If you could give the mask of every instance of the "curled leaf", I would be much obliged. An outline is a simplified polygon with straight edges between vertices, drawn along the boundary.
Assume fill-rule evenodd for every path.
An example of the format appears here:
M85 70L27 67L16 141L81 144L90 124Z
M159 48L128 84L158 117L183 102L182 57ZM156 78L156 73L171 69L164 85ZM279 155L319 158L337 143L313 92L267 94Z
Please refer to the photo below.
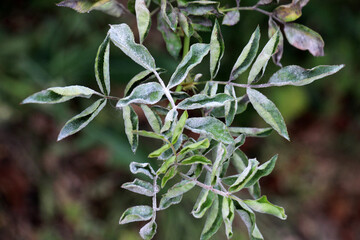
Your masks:
M124 224L132 222L143 221L145 221L150 220L153 214L153 209L149 206L141 205L143 206L137 206L129 208L124 212L119 221L119 224Z

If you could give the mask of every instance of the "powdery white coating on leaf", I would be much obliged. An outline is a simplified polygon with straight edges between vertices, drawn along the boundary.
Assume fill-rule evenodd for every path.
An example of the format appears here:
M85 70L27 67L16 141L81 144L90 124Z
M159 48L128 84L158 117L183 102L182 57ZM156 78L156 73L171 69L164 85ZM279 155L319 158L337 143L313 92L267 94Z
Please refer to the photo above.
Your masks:
M153 238L156 233L157 227L157 225L155 221L153 220L151 221L141 228L139 233L141 237L145 240L149 240Z
M164 197L160 200L159 207L160 210L164 210L171 206L171 205L175 205L180 203L182 199L183 194L178 196L173 198L168 198Z
M244 134L248 137L266 137L270 135L273 129L271 128L255 128L237 127L230 127L229 130L232 133L240 134Z
M220 68L220 62L224 55L225 47L223 37L221 31L220 26L217 20L215 20L215 22L212 33L210 43L210 69L211 79L215 78Z
M232 26L236 24L240 21L240 13L237 9L236 11L233 11L227 12L223 19L222 25L223 23L223 25Z
M284 208L272 204L268 201L266 196L264 196L259 199L255 200L244 200L244 203L257 212L269 214L277 217L283 220L284 220L287 218Z
M143 221L145 221L150 220L153 214L153 210L150 206L140 205L142 206L137 206L129 208L124 212L119 221L119 224L124 224L132 222Z
M125 183L121 186L123 188L133 192L147 196L149 196L149 197L154 195L154 189L153 184L139 179L135 179L133 182ZM156 192L158 192L158 189L156 189Z
M95 61L95 74L96 80L101 91L103 93L106 95L110 95L110 71L109 66L110 44L110 39L108 34L103 42L99 47Z
M132 131L137 131L139 128L139 120L137 115L133 108L130 106L124 106L123 109L123 115L125 132L129 142L131 146L132 151L135 153L138 146L139 138L137 134L133 134L135 133Z
M200 238L200 240L207 240L211 238L219 229L221 226L223 220L221 214L222 214L221 207L222 197L218 195L217 194L208 215L202 232Z
M145 175L153 179L156 174L152 167L151 167L149 163L142 163L132 162L130 165L130 170L133 174L137 174L140 173Z
M151 19L150 12L147 7L145 1L146 0L136 0L135 4L135 8L137 23L139 35L140 42L141 44L146 37L149 31L151 24Z
M166 47L168 51L174 58L178 57L182 47L182 44L181 39L178 34L175 33L169 26L166 22L164 18L159 14L157 24L158 24L157 29L161 32L166 45Z
M268 176L273 170L275 166L278 156L279 155L275 155L268 161L264 163L258 167L256 172L248 182L247 182L245 187L250 187L257 183L261 177Z
M259 163L256 159L250 159L248 165L241 174L239 174L235 182L230 186L229 191L230 192L237 192L244 188L246 184L255 174L257 170L257 167Z
M187 192L191 190L196 184L194 181L184 180L176 184L168 190L168 191L163 197L168 199L178 197L176 196L182 195Z
M98 10L106 13L115 17L119 17L122 15L123 11L123 6L115 0L66 0L57 4L57 6L64 7L68 7L73 9L79 12L80 13L88 13L93 10Z
M226 94L218 94L212 97L207 96L209 95L201 94L197 94L184 100L180 103L178 104L178 108L180 109L184 109L189 110L203 108L224 106L225 103L234 99L230 96Z

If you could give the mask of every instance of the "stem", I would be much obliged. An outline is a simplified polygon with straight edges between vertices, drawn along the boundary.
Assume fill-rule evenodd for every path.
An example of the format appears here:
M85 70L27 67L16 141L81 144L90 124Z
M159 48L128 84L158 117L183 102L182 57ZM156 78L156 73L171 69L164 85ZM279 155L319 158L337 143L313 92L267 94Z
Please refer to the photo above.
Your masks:
M223 192L224 192L229 195L230 195L230 194L226 188L224 186L219 177L217 181L217 182L221 188ZM212 170L209 166L205 165L204 164L204 168L210 173L212 172Z
M184 59L184 58L187 54L189 52L190 42L190 37L189 37L185 35L184 37L183 48L183 54L182 59Z
M121 98L113 96L108 96L98 93L93 93L96 95L106 99L116 100L120 100Z
M172 108L176 108L176 106L174 100L171 95L170 92L165 85L163 81L159 75L156 71L155 69L153 72L163 88L164 92L170 103L172 107Z
M154 194L152 198L153 209L153 213L152 220L155 220L156 218L156 211L158 210L157 207L157 195L156 191L157 187L157 181L158 177L157 174L154 178L153 184Z

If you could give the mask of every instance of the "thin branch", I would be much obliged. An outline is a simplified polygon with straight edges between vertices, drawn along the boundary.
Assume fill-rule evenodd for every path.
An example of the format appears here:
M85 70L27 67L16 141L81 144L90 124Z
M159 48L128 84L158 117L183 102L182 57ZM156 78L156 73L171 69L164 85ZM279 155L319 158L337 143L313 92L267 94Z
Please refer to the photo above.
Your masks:
M157 205L157 181L158 177L157 174L154 178L153 185L154 193L152 198L153 212L152 220L155 220L156 218L156 211L158 210Z
M176 105L174 100L171 95L169 90L165 85L163 81L155 69L153 72L156 77L160 83L163 88L164 92L170 103L172 107L172 108L176 108Z

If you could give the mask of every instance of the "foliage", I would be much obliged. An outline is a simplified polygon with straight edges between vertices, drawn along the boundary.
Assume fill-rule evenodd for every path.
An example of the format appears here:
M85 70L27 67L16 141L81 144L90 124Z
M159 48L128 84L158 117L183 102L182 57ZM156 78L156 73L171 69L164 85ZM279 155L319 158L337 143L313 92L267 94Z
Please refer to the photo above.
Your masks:
M289 85L302 86L339 71L344 65L330 66L319 66L309 70L296 66L288 66L280 69L266 83L257 84L263 77L270 58L279 66L283 54L284 34L291 45L302 50L308 50L313 56L322 56L324 52L324 43L320 35L307 27L293 22L301 16L302 10L309 0L293 0L291 4L278 6L270 13L258 7L278 2L260 0L256 5L249 7L242 7L239 0L235 1L236 7L230 8L221 5L220 1L159 1L129 0L127 8L114 0L65 0L58 5L70 7L82 13L97 9L117 17L128 11L136 15L139 38L138 44L130 27L126 23L111 25L107 35L98 50L95 62L95 76L100 92L81 86L75 86L50 88L26 98L22 103L60 103L76 97L100 96L99 100L67 122L59 134L58 141L79 131L88 125L99 113L109 101L117 100L116 108L123 111L125 131L133 152L137 149L140 136L156 139L163 143L162 147L149 154L148 158L156 158L162 162L156 172L149 163L130 163L130 169L133 174L141 174L147 177L147 181L138 179L122 185L124 189L153 198L152 204L131 207L124 212L120 219L119 224L141 221L150 221L139 231L142 239L153 239L157 229L156 218L158 212L181 202L183 195L197 186L202 189L191 213L196 218L202 218L207 212L206 223L199 239L210 239L219 229L224 221L226 234L228 239L232 237L232 225L236 211L248 229L250 239L264 239L256 224L255 212L266 213L286 220L284 209L269 202L266 196L262 196L259 181L263 177L269 175L274 168L277 159L277 155L261 165L257 159L250 159L239 149L248 137L261 137L269 135L273 129L286 139L290 140L283 116L273 102L256 89ZM225 50L225 46L219 21L224 25L235 25L240 19L240 11L258 11L269 16L268 41L259 54L260 36L259 26L254 32L235 63L228 81L216 81ZM110 95L110 69L109 59L111 42L131 59L145 69L128 82L123 99ZM157 24L170 54L177 58L183 48L183 57L166 85L160 74L164 71L156 66L156 61L146 47L142 44L148 33L152 22L150 17L157 13ZM271 128L231 127L235 117L246 109L249 103ZM199 81L203 74L195 72L195 67L203 62L206 55L210 55L209 74L209 81ZM146 117L152 131L139 130L139 119L134 105L140 106ZM248 190L253 199L241 199L236 194L244 189ZM248 70L248 79L246 85L235 82ZM211 32L210 43L203 43L202 32ZM228 176L227 171L230 164L234 165L238 173ZM240 95L236 88L245 88L247 93ZM200 42L190 45L191 38ZM181 181L175 182L176 176L180 177ZM175 183L170 187L170 180ZM202 91L197 89L203 85ZM157 196L161 194L160 202Z

